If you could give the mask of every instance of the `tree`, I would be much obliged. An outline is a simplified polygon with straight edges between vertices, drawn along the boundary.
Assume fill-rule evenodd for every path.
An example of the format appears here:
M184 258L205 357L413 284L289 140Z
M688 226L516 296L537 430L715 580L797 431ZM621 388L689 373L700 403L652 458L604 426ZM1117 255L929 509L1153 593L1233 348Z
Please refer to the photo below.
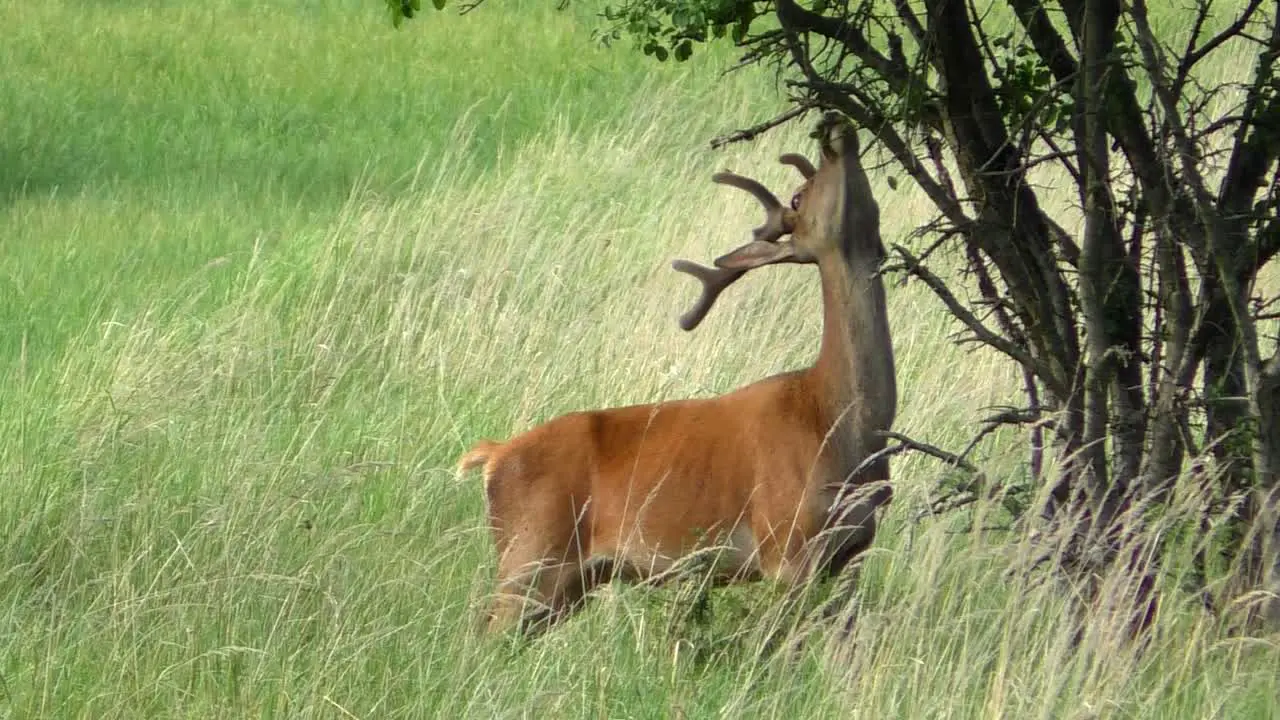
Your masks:
M1140 625L1149 619L1153 574L1161 557L1160 539L1144 530L1178 492L1199 492L1227 517L1210 545L1228 562L1231 592L1280 588L1280 343L1258 329L1274 316L1276 298L1258 290L1259 271L1280 251L1280 222L1275 211L1280 185L1280 79L1273 68L1280 50L1280 0L1185 0L1184 23L1168 34L1155 32L1144 0L949 0L706 0L624 0L603 8L605 41L629 37L656 59L688 60L697 44L725 37L744 50L743 63L776 63L792 106L785 114L720 140L747 139L815 109L841 111L870 133L937 207L938 217L920 231L924 250L897 247L897 269L925 283L973 341L988 345L1022 368L1027 405L994 416L980 433L1010 422L1028 427L1031 486L1043 499L1027 517L1058 542L1054 565L1092 588L1108 570L1130 575ZM1053 217L1029 176L1047 172L1072 185L1079 203L1076 218ZM1226 51L1252 58L1239 80L1209 85L1199 74L1207 60ZM967 272L946 281L929 264L947 256L961 259ZM419 10L419 0L387 0L396 21ZM962 467L966 459L903 440ZM1280 617L1280 600L1273 599L1260 613ZM976 475L963 490L976 494L983 479ZM1196 521L1209 534L1208 511Z

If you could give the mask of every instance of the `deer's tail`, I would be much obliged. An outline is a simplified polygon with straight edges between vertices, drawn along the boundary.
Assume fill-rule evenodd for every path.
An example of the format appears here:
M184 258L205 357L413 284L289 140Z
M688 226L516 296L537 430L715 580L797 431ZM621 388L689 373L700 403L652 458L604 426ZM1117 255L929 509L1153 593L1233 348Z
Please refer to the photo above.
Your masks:
M468 471L484 465L497 449L501 448L501 443L486 439L478 442L458 459L456 466L456 472L459 477Z

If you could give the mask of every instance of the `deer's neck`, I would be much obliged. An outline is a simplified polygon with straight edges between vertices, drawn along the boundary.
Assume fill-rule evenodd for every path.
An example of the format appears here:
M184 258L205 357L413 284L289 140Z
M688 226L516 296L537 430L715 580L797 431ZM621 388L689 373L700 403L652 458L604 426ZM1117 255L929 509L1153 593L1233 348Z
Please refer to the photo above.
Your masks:
M878 432L890 429L896 413L897 390L892 346L887 317L884 286L879 274L872 269L852 265L840 254L818 261L822 283L824 318L820 353L813 369L818 401L838 463L847 475L870 454L884 447L885 439Z

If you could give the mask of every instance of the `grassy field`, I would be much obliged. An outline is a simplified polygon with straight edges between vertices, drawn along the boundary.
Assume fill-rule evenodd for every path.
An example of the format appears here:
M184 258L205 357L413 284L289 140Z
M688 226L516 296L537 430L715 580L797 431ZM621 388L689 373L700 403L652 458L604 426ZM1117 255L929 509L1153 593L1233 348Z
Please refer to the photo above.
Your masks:
M455 481L451 462L474 438L507 435L566 410L716 393L812 359L819 331L817 277L807 268L762 272L735 289L696 333L682 333L674 319L696 296L693 282L666 269L675 256L704 261L739 243L759 217L750 200L707 181L712 171L729 166L783 189L795 178L772 160L780 151L810 148L801 128L715 154L705 140L780 107L767 74L717 75L732 56L719 50L689 67L656 66L624 47L611 52L592 45L590 9L519 0L492 2L471 16L433 15L393 32L375 0L0 2L0 309L0 718L834 717L1257 718L1280 716L1277 644L1231 638L1172 587L1149 652L1137 657L1110 641L1103 621L1071 652L1063 590L1002 577L1009 560L1003 538L956 531L955 523L910 521L939 471L916 457L894 461L899 492L865 572L856 648L843 654L811 642L798 667L752 661L749 644L770 592L763 585L715 594L710 628L667 632L684 598L681 592L610 591L586 613L521 653L470 633L493 571L478 480ZM901 392L899 430L954 448L987 406L1010 399L1017 376L994 357L954 349L946 320L922 288L890 289ZM886 241L900 240L930 214L922 199L879 182ZM997 440L981 456L996 472L1020 473L1017 445Z

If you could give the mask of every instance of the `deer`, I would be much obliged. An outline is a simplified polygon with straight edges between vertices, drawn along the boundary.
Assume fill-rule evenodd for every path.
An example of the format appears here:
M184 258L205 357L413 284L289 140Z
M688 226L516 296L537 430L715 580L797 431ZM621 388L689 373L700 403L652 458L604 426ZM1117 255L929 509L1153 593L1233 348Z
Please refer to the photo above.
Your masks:
M748 243L714 260L714 269L677 259L671 267L702 282L701 297L679 322L686 331L696 328L725 289L753 269L776 264L815 264L822 288L823 325L818 356L810 367L774 375L719 396L568 413L502 442L482 440L458 459L458 475L482 467L488 518L497 555L497 588L487 612L487 631L495 634L514 627L533 636L575 613L593 588L607 581L658 582L678 561L708 548L718 548L712 584L772 579L792 591L811 579L836 577L874 541L877 509L892 501L884 434L895 420L897 393L894 359L880 267L886 256L879 229L879 209L860 161L857 130L841 116L827 112L817 127L821 156L817 168L801 154L780 156L806 178L787 207L760 182L727 171L714 174L712 181L749 192L764 207L766 218Z

